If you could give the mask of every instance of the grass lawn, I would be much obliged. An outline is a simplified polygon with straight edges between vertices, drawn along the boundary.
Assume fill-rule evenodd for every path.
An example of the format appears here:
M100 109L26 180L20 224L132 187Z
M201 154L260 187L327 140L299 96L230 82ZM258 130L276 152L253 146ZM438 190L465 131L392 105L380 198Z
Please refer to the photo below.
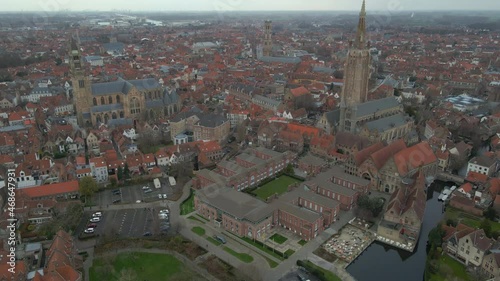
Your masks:
M222 245L220 244L222 243L217 240L211 237L206 237L207 240L213 244L217 246Z
M456 220L460 219L460 222L468 226L475 228L479 228L479 227L481 223L484 218L474 216L474 215L464 213L460 210L454 208L450 206L447 206L445 215L446 219L451 219ZM491 228L492 232L496 231L500 231L500 223L493 221L491 221Z
M197 226L196 226L191 229L191 230L198 235L201 236L205 235L205 229L201 227Z
M181 215L185 215L190 213L194 211L194 195L191 190L190 195L185 201L181 203L180 208Z
M263 256L268 263L268 266L269 264L270 268L274 268L278 266L279 264L276 262L272 260L267 257Z
M248 263L249 263L253 262L253 258L252 256L245 253L239 253L235 251L230 248L226 247L222 248L227 252L234 256L243 262Z
M295 253L295 251L291 249L289 249L285 251L285 255L287 255L289 257Z
M342 281L339 277L332 272L322 268L307 260L306 262L305 260L305 266L310 272L317 271L322 272L324 277L324 279L322 280L329 281Z
M205 222L198 218L194 216L189 216L188 219L193 220L199 222L203 224L205 224Z
M443 281L448 280L467 281L471 280L466 270L465 266L460 263L447 255L443 255L439 260L439 273L431 276L430 281Z
M276 233L270 237L271 240L279 244L283 244L284 242L288 240L289 239L277 233Z
M113 258L95 258L89 272L90 281L97 281L106 280L113 281L124 280L123 276L130 276L133 280L138 279L142 280L159 281L168 280L174 276L178 278L184 277L189 279L192 274L181 262L171 255L163 254L144 253L136 252L118 254Z
M253 192L256 196L260 198L265 200L272 195L276 194L274 193L281 194L288 190L288 186L294 183L299 182L299 180L284 175L280 177L265 184L254 191Z
M304 240L300 240L299 242L298 240L298 245L299 243L302 247L303 246L308 242Z

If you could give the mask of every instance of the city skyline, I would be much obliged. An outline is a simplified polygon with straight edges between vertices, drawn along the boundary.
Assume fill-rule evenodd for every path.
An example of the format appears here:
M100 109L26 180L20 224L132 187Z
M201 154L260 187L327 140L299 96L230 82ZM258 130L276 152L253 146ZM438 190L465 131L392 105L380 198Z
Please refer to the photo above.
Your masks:
M78 1L62 0L19 0L6 6L0 7L0 11L6 12L25 11L55 12L68 10L75 11L103 11L120 10L143 11L183 11L187 12L200 11L311 11L325 10L338 11L358 11L361 6L362 0L353 1L351 0L317 0L313 1L297 0L278 0L274 1L256 0L249 1L235 0L192 0L188 1L170 0L163 1L157 0L147 0L136 2L124 2L115 0L111 0L103 2L96 0L90 0L82 2ZM402 11L421 11L472 10L500 10L500 2L496 2L484 0L477 1L472 5L470 1L466 0L445 0L441 1L425 0L420 1L418 7L410 0L368 0L366 3L367 10L376 11L389 11L393 12Z

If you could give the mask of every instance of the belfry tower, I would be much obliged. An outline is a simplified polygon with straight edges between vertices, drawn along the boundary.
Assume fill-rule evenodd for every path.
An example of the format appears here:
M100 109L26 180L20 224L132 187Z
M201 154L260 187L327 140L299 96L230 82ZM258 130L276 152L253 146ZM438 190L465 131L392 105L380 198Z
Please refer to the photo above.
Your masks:
M90 119L91 95L91 83L89 77L85 73L84 65L78 40L79 39L71 38L69 44L69 57L70 73L73 91L73 103L75 107L78 125L83 127L91 124Z
M344 68L344 81L341 95L340 112L340 118L339 131L355 132L356 125L354 120L355 116L356 106L367 101L368 87L369 82L371 57L368 47L366 35L366 20L365 1L363 0L361 11L359 15L359 19L356 36L354 42L351 41Z
M268 20L265 21L264 29L264 33L263 50L263 56L271 56L272 52L272 46L273 48L272 39L272 21Z

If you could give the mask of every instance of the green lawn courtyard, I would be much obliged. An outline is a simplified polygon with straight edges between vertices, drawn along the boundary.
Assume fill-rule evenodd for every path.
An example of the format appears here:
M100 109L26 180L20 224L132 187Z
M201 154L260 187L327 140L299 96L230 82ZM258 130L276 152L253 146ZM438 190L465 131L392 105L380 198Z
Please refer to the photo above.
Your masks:
M291 184L299 182L297 179L284 175L271 181L258 188L254 191L252 193L256 195L258 197L265 200L269 197L275 194L281 194L286 192Z
M171 255L163 254L135 252L128 252L119 254L115 256L111 255L94 259L93 264L89 272L90 281L98 281L107 280L111 281L128 280L138 280L163 281L172 279L179 280L188 280L195 277L195 273L192 272L187 268L181 262ZM131 279L124 279L126 278L133 278Z
M283 244L284 242L288 240L289 239L277 233L276 233L270 237L270 241L271 240L279 244Z

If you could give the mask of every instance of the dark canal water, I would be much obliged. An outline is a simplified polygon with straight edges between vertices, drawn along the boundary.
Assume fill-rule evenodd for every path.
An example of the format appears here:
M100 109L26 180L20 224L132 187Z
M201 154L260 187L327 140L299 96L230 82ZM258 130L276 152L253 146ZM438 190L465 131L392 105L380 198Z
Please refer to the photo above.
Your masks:
M437 201L438 195L445 185L443 182L435 181L429 188L427 194L427 201L422 229L417 247L413 253L408 252L394 248L378 242L373 243L346 269L357 281L422 281L424 272L426 257L426 245L428 238L428 234L438 223L444 215L442 212L442 202Z

